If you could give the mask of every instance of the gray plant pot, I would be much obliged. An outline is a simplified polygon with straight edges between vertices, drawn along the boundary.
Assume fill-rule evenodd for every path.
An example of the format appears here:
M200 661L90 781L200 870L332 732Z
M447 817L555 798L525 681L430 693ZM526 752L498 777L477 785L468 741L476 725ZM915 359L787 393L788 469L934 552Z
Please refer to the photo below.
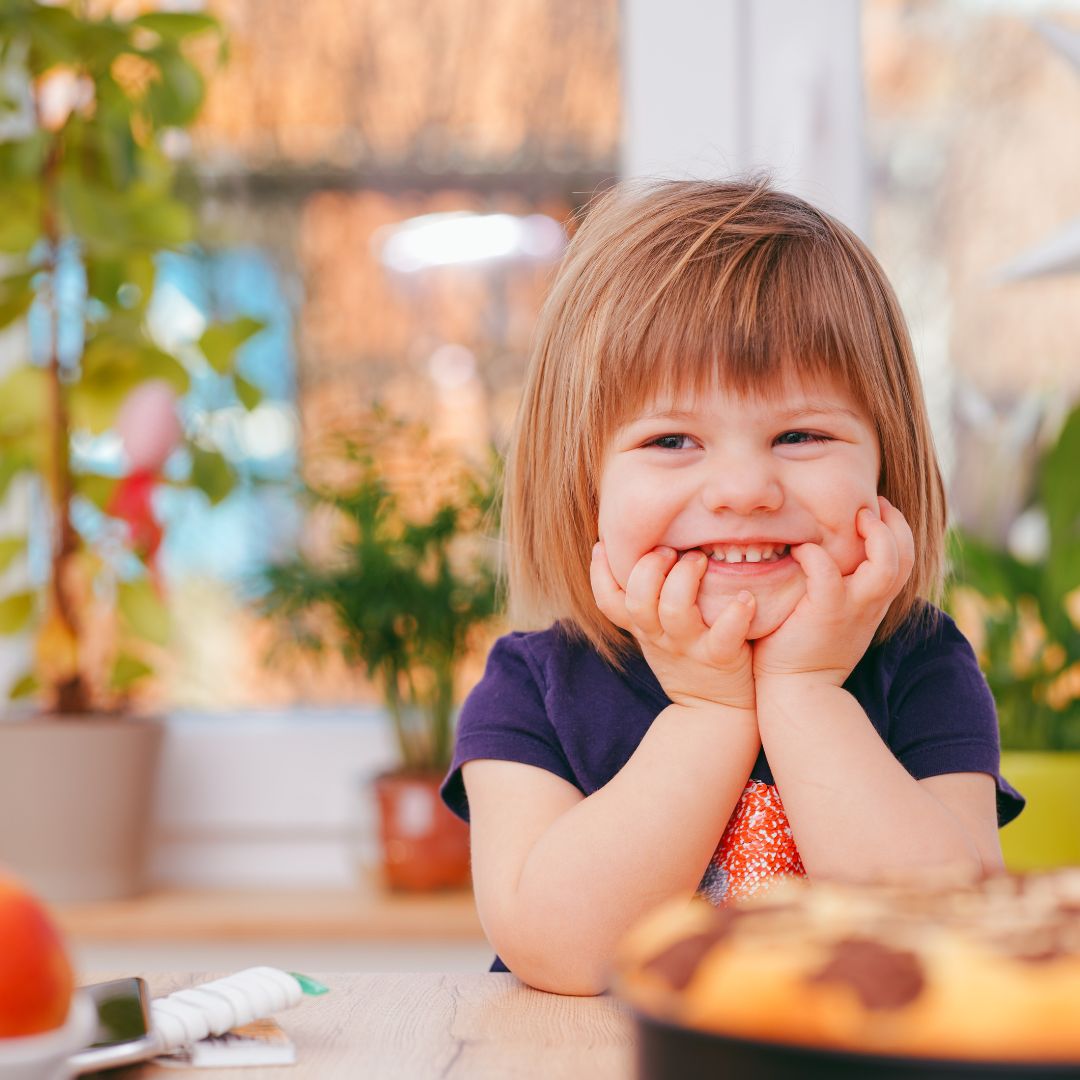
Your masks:
M38 894L52 903L129 898L141 891L164 726L155 720L103 716L70 718L42 717L0 723L0 864L19 876Z

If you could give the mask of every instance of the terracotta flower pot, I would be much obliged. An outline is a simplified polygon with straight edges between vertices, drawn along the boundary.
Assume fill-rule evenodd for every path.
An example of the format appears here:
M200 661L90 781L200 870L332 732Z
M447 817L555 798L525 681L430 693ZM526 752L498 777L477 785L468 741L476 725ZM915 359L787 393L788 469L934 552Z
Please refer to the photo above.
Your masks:
M443 803L438 792L442 774L386 773L377 777L374 783L380 814L380 835L382 844L384 881L393 890L426 891L467 886L470 880L469 835L467 825L451 813Z

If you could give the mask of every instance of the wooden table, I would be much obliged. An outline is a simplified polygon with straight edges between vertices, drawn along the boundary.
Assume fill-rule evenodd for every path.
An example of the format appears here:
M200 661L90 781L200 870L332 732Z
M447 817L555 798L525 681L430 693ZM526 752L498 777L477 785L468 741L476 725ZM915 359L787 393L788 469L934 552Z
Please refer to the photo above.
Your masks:
M327 996L309 999L276 1017L296 1045L298 1061L294 1067L256 1067L230 1070L202 1069L186 1071L192 1080L425 1080L436 1077L451 1080L582 1080L631 1080L634 1074L633 1025L626 1006L610 997L574 998L543 993L527 987L510 974L331 974L315 976L332 989ZM147 1064L105 1074L119 1080L177 1080L185 1071ZM154 996L159 996L217 975L146 975Z

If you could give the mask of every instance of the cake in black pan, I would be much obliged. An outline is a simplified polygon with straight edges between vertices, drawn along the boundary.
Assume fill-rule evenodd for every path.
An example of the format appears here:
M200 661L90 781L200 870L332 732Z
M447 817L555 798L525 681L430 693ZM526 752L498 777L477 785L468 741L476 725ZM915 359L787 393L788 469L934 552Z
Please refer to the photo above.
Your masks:
M1054 1075L1075 1065L1080 1076L1080 867L1035 875L993 877L975 886L859 886L791 880L742 905L717 909L700 900L665 905L635 928L622 945L615 987L671 1049L682 1030L700 1055L710 1036L733 1051L755 1046L777 1048L782 1056L800 1048L810 1051L803 1068L817 1056L825 1076L849 1055L994 1065L1043 1064Z

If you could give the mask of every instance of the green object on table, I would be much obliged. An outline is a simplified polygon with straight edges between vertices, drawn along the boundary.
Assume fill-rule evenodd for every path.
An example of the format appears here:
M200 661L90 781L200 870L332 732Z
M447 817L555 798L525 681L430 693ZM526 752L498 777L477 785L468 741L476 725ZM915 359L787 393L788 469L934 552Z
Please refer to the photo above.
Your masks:
M316 996L320 996L329 992L329 988L312 978L299 973L289 972L292 977L296 979L305 995Z
M1000 835L1007 869L1015 871L1039 870L1068 865L1080 865L1080 752L1005 751L1002 755L1001 770L1003 776L1026 797L1027 805L1019 817L1002 829Z

